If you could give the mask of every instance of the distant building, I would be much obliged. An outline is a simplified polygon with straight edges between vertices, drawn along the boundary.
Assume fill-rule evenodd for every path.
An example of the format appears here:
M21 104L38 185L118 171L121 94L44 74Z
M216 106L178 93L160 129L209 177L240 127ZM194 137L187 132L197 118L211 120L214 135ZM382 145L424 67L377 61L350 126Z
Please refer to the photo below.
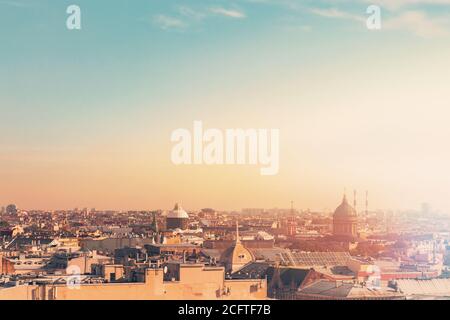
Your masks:
M180 255L187 254L192 255L196 254L200 252L200 247L196 245L188 243L168 244L158 244L149 244L144 246L146 250L149 255Z
M294 236L297 234L297 224L295 216L292 216L287 219L287 236L293 237Z
M256 215L260 215L265 213L265 209L261 208L243 208L242 210L242 214L247 215L252 215L252 216Z
M444 298L449 296L450 283L450 279L399 279L390 283L390 286L402 293L413 298L426 297L430 298L435 297L435 298L440 297Z
M281 253L283 261L292 266L305 268L312 267L325 267L346 266L351 256L348 252L293 252L286 250L285 252Z
M169 229L180 229L184 230L188 228L189 218L189 217L185 210L177 203L172 211L168 212L166 216L166 228Z
M365 286L358 285L351 282L320 280L297 291L296 298L298 300L404 300L405 296L392 289L380 290L373 290Z
M357 238L357 214L355 209L349 204L345 195L342 202L336 209L333 216L333 232L334 236L349 238Z
M113 262L113 258L106 256L98 254L95 250L91 251L85 250L74 253L60 252L53 255L49 263L47 264L46 269L50 270L54 270L61 269L65 271L71 268L74 268L80 272L80 274L89 274L91 271L91 266L95 264L109 264Z
M128 247L143 246L146 244L151 244L153 241L153 239L149 237L150 238L102 238L96 239L98 238L92 238L80 239L80 246L85 249L92 250L96 250L108 252L113 252L117 249Z
M11 204L6 207L6 214L9 215L16 215L18 210L17 209L16 205L12 204Z

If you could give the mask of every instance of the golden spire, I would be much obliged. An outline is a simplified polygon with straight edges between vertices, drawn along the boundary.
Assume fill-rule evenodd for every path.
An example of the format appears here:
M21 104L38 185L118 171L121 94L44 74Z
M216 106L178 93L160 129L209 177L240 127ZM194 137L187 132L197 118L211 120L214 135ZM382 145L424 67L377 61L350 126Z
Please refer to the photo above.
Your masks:
M237 218L236 223L236 244L239 244L240 243L239 230L239 222Z

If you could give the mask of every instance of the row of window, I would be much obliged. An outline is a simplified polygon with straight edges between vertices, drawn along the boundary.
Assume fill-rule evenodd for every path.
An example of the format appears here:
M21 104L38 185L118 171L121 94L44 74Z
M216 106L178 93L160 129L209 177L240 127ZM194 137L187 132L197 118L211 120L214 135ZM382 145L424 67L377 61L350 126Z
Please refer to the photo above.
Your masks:
M31 264L38 265L42 265L46 263L40 261L36 262L37 261L33 262L31 261L27 261L25 262L16 262L13 264L18 265L33 265Z

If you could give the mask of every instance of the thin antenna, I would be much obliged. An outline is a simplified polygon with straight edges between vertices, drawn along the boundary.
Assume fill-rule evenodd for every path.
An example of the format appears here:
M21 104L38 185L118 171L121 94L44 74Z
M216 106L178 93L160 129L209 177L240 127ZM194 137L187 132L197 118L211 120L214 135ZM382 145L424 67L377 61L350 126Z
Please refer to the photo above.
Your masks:
M357 200L356 202L357 192L355 188L354 191L354 198L353 205L356 212L357 210Z
M368 215L368 191L366 191L366 195L365 210L365 214L367 218Z

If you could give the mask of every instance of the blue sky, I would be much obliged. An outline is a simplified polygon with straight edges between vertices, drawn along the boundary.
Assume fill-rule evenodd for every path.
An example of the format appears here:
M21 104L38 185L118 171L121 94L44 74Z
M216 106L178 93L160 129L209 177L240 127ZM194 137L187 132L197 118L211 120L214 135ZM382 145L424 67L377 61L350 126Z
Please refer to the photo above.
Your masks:
M439 195L450 187L440 172L445 170L444 160L450 157L437 142L450 136L442 127L442 111L449 98L445 86L450 73L450 0L307 0L170 1L166 0L0 0L0 108L2 123L0 127L0 173L9 187L0 191L0 202L17 202L26 206L94 206L139 207L151 201L163 207L165 196L192 201L192 206L232 207L230 201L237 206L282 205L294 198L311 207L331 206L339 200L344 186L371 189L381 207L405 207L428 199L450 210L450 204ZM173 168L169 164L170 132L176 128L190 126L193 120L202 120L214 127L245 127L282 128L283 151L280 176L271 181L253 177L257 186L249 184L248 173L234 172L234 178L253 192L228 193L226 201L220 196L224 188L208 187L215 197L198 191L189 195L180 188L164 189L151 200L143 188L156 189L149 180L193 179L194 173L187 168ZM382 6L382 31L370 31L365 27L366 7L377 2ZM80 5L82 15L82 31L69 31L66 27L66 7L72 4ZM116 200L98 191L103 183L125 185L112 194L132 194L135 200ZM271 202L259 204L262 195L257 192L268 185L297 191L293 194L274 192ZM83 178L96 180L89 192L80 187L64 189L64 181L72 179L75 186L83 185ZM423 141L422 121L424 111L431 117L427 122L434 142ZM417 182L428 178L428 185L418 186L398 182L417 170ZM36 198L48 199L60 190L65 190L54 203L38 202ZM219 177L223 172L210 168L209 177ZM344 141L351 151L343 151L338 141ZM209 196L215 203L200 203ZM427 149L427 158L416 152ZM426 171L431 167L436 168L435 175ZM340 156L330 161L328 153ZM398 159L385 164L387 158ZM44 187L42 180L50 176ZM197 184L210 182L205 178Z
M82 9L82 31L70 33L65 27L65 8L74 1L1 0L0 5L0 34L3 44L0 66L8 76L0 79L4 91L3 98L28 112L51 111L49 122L53 116L76 118L88 116L103 116L106 111L114 111L120 118L123 102L136 106L150 94L159 112L159 102L173 99L174 86L180 94L192 94L196 85L203 91L217 82L207 80L214 70L220 87L232 88L233 77L251 78L254 72L271 65L271 70L288 68L294 65L307 65L331 62L327 53L332 52L335 57L345 53L346 45L354 46L355 50L367 47L388 46L393 42L411 43L425 41L409 24L416 25L421 16L402 19L398 18L407 12L420 12L427 16L424 28L430 29L428 36L439 33L442 23L438 18L449 14L448 7L441 5L424 6L417 0L408 6L402 6L407 0L394 0L386 3L399 3L399 7L382 10L387 19L398 19L395 30L381 37L366 30L363 22L356 20L365 18L365 9L368 4L364 1L243 0L239 1L209 1L199 0L185 1L149 0L121 1L75 1ZM19 90L28 93L22 95Z

